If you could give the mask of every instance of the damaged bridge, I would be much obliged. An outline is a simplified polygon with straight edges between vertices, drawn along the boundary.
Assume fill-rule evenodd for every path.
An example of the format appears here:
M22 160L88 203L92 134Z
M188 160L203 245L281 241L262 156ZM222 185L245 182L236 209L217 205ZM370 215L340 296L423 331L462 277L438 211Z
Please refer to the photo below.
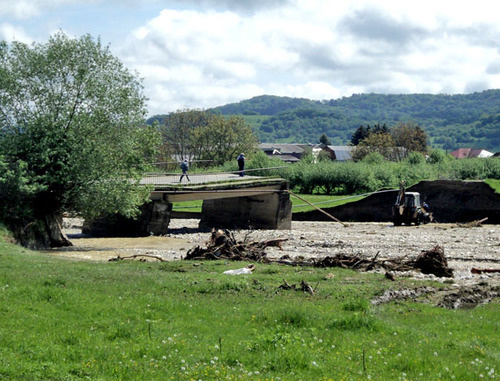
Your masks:
M86 223L83 229L84 233L96 236L131 236L162 235L168 233L168 227L172 214L173 203L186 201L203 200L200 223L200 227L240 229L291 229L292 210L289 192L289 185L286 180L277 178L265 178L253 176L221 175L213 179L206 176L202 179L190 175L190 180L185 179L183 183L179 183L179 176L172 177L162 176L144 179L142 183L154 186L149 203L142 206L140 216L135 219L126 218L122 216L110 216Z

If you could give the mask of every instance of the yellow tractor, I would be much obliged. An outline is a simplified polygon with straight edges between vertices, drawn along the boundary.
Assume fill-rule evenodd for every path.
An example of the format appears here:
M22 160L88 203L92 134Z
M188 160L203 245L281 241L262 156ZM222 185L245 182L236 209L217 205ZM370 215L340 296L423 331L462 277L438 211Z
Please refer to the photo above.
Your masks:
M401 183L396 202L392 208L392 218L394 226L399 226L403 224L410 226L413 222L416 225L424 224L433 221L433 217L426 204L425 203L421 204L420 193L416 192L406 192L404 185L404 183Z

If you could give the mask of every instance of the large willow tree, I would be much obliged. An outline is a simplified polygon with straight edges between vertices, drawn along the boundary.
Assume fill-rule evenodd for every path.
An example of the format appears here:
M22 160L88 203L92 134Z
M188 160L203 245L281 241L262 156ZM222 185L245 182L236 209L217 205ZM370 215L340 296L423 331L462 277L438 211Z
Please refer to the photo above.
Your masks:
M147 199L148 190L136 185L151 161L158 143L157 134L143 123L145 115L145 100L141 81L110 53L109 48L87 35L76 40L58 32L44 44L32 44L0 42L0 220L12 229L20 243L33 247L61 246L71 244L60 231L61 216L65 212L77 213L85 217L94 217L104 213L120 213L131 217Z

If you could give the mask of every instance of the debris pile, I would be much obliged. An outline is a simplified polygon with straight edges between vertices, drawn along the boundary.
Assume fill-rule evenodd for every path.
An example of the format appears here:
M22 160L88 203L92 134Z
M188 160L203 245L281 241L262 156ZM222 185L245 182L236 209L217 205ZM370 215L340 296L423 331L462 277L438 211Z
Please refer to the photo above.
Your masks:
M315 291L306 281L302 280L299 286L295 284L290 285L286 280L283 280L283 284L278 287L279 290L292 290L306 292L310 294L310 295L314 295Z
M187 260L214 260L221 259L243 261L251 261L267 263L269 260L264 250L268 247L273 246L281 248L281 244L288 239L273 239L259 242L253 241L248 242L247 239L241 241L237 241L232 233L227 230L218 230L212 229L211 236L207 243L205 248L197 246L189 250L185 258Z
M306 266L326 268L337 267L362 271L368 271L381 268L393 271L408 271L414 269L400 258L388 259L377 259L379 254L378 252L372 259L361 257L354 255L349 255L340 253L334 256L328 256L321 258L310 258L306 260L293 260L288 256L284 256L277 260L268 260L271 262L296 266Z
M424 252L420 254L417 258L414 263L414 267L420 271L425 274L432 274L439 277L453 277L453 270L447 266L448 264L444 254L444 249L437 245L432 249Z

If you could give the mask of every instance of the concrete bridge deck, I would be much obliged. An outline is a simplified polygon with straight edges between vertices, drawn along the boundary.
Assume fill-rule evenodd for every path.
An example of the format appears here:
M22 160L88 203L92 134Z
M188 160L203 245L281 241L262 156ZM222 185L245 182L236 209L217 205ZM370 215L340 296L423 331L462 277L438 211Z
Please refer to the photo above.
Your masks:
M242 177L232 174L218 174L216 175L193 176L190 181L183 179L183 183L179 183L178 177L174 179L172 176L157 176L153 179L144 179L142 183L154 185L154 189L151 194L151 199L165 201L170 203L175 202L198 200L205 200L253 196L282 192L289 187L284 185L287 181L277 178L269 178L254 176L246 176Z
M179 180L180 178L180 174L152 174L143 178L140 184L147 185L155 185L155 187L161 187L162 185L173 186L188 186L213 183L226 182L246 181L254 179L262 179L262 177L249 175L241 176L236 173L195 173L191 174L188 174L190 181L184 176L181 183Z

